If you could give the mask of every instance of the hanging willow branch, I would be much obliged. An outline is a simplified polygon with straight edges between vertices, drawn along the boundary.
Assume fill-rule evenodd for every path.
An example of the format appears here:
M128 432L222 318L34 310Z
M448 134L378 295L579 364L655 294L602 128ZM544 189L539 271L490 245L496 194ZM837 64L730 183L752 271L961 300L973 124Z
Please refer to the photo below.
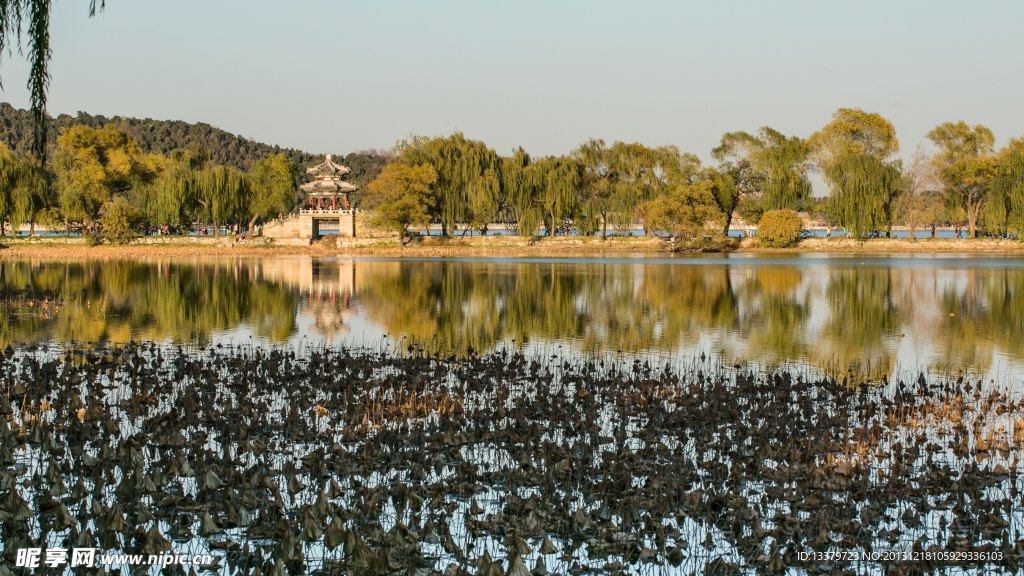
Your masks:
M858 154L843 157L833 162L824 173L825 180L832 187L833 193L829 202L829 210L832 216L858 239L864 239L870 232L879 230L887 226L890 221L892 207L900 189L901 175L899 163L886 163L871 155L865 154Z
M0 53L14 44L18 47L18 51L22 54L22 30L27 32L28 59L30 64L30 74L27 84L30 94L31 109L35 123L33 151L41 161L45 161L47 128L46 123L46 107L47 91L50 79L48 67L52 54L49 31L51 0L0 0ZM97 8L97 0L90 0L89 17L95 16ZM105 0L99 0L99 11L105 9ZM0 81L0 89L4 88Z
M1000 209L1000 215L1005 215L1005 230L1016 234L1024 239L1024 149L1019 148L1010 150L1001 156L992 185L989 205L997 205Z

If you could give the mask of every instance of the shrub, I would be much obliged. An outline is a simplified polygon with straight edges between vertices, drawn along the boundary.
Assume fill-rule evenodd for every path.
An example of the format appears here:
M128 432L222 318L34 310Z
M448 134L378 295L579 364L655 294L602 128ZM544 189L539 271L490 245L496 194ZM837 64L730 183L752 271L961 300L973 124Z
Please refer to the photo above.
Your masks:
M792 210L785 209L781 210L773 210L765 212L758 222L757 236L762 246L777 248L782 248L794 246L800 238L803 227L803 222L799 215Z
M138 237L138 227L145 221L145 215L126 201L120 198L105 206L101 220L103 225L103 232L105 240L115 244L128 244Z
M103 242L103 238L99 234L92 232L85 232L84 237L86 246L91 247L99 245Z

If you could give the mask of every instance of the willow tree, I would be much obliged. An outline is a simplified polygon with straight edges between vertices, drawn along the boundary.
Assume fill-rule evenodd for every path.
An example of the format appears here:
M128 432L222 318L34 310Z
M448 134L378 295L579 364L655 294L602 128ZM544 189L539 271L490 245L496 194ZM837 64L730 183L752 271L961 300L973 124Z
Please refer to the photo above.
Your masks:
M607 237L607 226L613 207L613 202L618 174L614 167L610 149L602 139L589 139L572 152L572 156L582 165L584 170L585 186L583 210L591 219L599 221L603 239Z
M969 236L975 239L978 221L990 198L990 193L997 166L997 160L994 154L994 136L991 130L982 125L970 126L963 121L942 123L926 135L939 149L932 159L944 186L948 203L963 210L968 222Z
M763 144L754 157L754 168L764 175L761 202L766 210L790 208L798 208L805 199L811 196L811 186L807 176L810 149L806 141L796 136L786 136L768 127L764 127L759 130L759 139Z
M447 138L417 136L396 145L399 161L408 166L431 165L437 174L437 180L432 188L431 214L440 220L443 236L457 230L458 222L474 220L473 205L488 211L496 203L500 204L504 202L503 198L484 201L473 197L479 195L488 196L496 190L481 180L487 177L488 170L498 170L499 158L493 149L487 148L483 142L469 139L457 131Z
M848 156L869 155L886 162L899 152L899 144L894 127L890 121L876 113L869 113L857 108L840 108L833 115L833 119L821 130L811 135L807 140L811 161L816 168L823 172L834 162Z
M203 170L198 174L194 191L194 201L202 208L201 214L212 222L214 230L214 236L219 236L219 225L226 222L231 218L244 210L249 190L249 182L243 173L233 167L221 166L216 166Z
M763 210L790 208L799 208L800 204L811 195L811 185L807 178L809 149L805 140L795 136L786 136L768 126L760 128L756 136L743 131L726 133L722 138L719 146L712 150L712 155L719 163L718 171L732 180L734 187L721 188L719 192L728 192L732 195L716 195L716 199L727 219L724 231L728 233L729 224L742 196L759 202Z
M1007 231L1015 234L1020 238L1024 239L1024 138L1010 140L998 154L996 169L992 185L992 195L1002 200L1006 216L1006 225Z
M521 147L514 150L511 156L498 158L496 166L485 168L478 178L470 180L468 187L468 198L469 226L480 231L485 236L491 224L508 215L517 212L516 206L523 198L525 169L530 163L530 156Z
M583 166L573 158L565 157L547 157L531 165L537 184L537 203L542 209L548 236L554 236L565 223L579 214L579 191L584 181Z
M678 149L673 146L653 148L636 142L632 143L616 142L609 146L602 140L592 138L573 151L572 156L583 167L584 181L580 201L582 220L577 226L583 233L596 233L599 228L603 237L607 237L607 229L609 221L618 229L632 226L638 206L664 193L667 189L671 172L678 172L685 163Z
M843 226L850 230L857 239L864 238L869 232L890 226L895 203L899 195L901 163L895 158L900 148L893 123L876 113L869 113L857 108L841 109L834 113L832 121L821 130L811 135L807 141L812 166L822 173L831 190L827 211Z
M186 149L175 150L171 153L167 167L155 183L154 220L164 224L183 224L192 222L196 218L199 206L196 200L199 183L199 175L211 160L211 154L203 147L196 144Z
M275 214L286 212L291 206L297 191L296 178L299 169L285 154L280 153L256 161L247 174L250 188L247 202L243 211L250 216L248 229L251 233L258 218L272 218Z
M20 54L22 50L21 42L23 37L27 38L28 58L30 66L30 72L27 84L30 94L30 105L35 124L34 151L41 161L45 161L46 151L46 111L47 91L49 83L49 64L52 54L49 29L51 5L51 0L0 0L0 53L16 44ZM89 17L95 16L97 7L97 0L89 0ZM105 0L100 0L99 5L100 11L104 8Z
M520 148L512 156L501 158L501 178L509 203L510 216L516 223L519 235L536 235L543 219L537 199L540 180L538 170L532 167L532 159L525 151Z
M869 154L846 155L831 162L823 177L832 189L828 210L831 217L851 232L854 238L863 239L872 231L881 229L891 223L892 209L902 185L902 179L899 163L886 163Z
M16 234L18 227L25 222L34 222L35 215L45 207L45 197L47 189L46 177L41 167L27 160L16 157L5 144L0 143L0 221L7 219L11 226L12 236Z

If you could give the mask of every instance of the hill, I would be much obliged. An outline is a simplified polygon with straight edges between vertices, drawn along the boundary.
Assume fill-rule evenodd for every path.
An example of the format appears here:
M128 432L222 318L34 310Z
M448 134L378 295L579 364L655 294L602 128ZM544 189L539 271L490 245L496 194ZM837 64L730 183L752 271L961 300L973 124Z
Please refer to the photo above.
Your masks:
M72 126L83 125L98 128L112 124L135 139L144 152L165 155L194 143L202 145L210 152L214 163L247 170L255 160L274 154L283 153L299 166L301 177L304 181L305 169L323 161L323 156L316 156L297 149L266 144L228 132L205 123L190 123L178 120L158 120L116 116L110 118L79 112L75 117L64 113L50 120L48 135L48 147L56 146L56 137L62 130ZM4 101L0 106L0 140L16 153L27 155L31 149L33 134L33 125L30 111L17 109ZM390 156L387 152L372 150L335 155L352 170L346 179L361 187L376 177Z

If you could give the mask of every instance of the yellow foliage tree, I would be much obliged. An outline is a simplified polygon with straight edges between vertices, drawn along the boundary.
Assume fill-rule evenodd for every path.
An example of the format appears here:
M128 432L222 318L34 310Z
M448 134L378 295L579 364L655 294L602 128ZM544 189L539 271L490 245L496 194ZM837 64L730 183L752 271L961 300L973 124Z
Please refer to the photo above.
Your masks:
M414 224L425 225L429 223L430 219L428 210L431 187L437 180L437 173L431 165L407 166L403 164L394 163L386 166L379 176L367 186L366 202L376 211L371 221L376 225L395 231L399 234L401 244L404 248L409 227Z
M89 222L94 221L102 205L111 199L112 194L126 192L134 187L146 184L152 181L161 163L143 154L135 140L112 125L108 125L100 130L85 126L76 126L64 131L58 138L53 167L56 174L59 200L65 219Z
M997 166L997 160L994 153L994 136L991 130L981 124L971 127L963 121L942 123L926 135L940 149L932 158L947 195L947 202L963 210L967 219L970 238L975 238L978 219L989 199L989 194Z

